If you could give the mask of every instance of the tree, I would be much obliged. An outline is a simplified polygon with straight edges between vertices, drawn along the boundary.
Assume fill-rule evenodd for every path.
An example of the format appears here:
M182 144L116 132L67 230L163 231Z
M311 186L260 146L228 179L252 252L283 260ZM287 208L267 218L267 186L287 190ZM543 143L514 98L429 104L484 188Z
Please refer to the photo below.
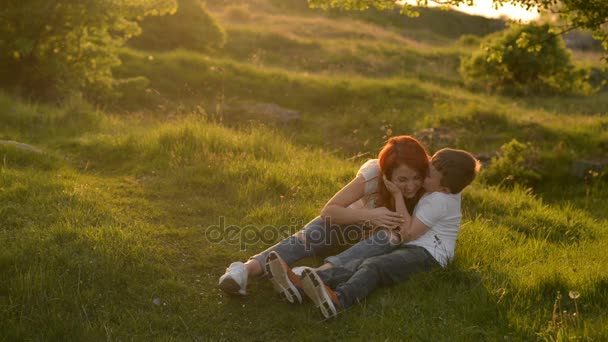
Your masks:
M7 87L18 87L33 95L54 98L75 92L85 92L90 97L102 97L112 89L115 83L111 69L120 63L118 56L118 48L124 45L125 41L141 32L137 21L148 15L160 15L176 11L176 0L4 0L0 10L0 85Z
M603 42L604 49L608 51L608 0L493 0L493 3L498 6L505 4L509 4L518 5L527 9L537 8L542 12L548 12L557 14L564 24L559 30L563 32L577 28L589 30L593 32L595 37ZM395 7L397 1L389 0L308 0L310 6L323 9L332 8L339 8L349 10L363 10L373 7L380 9L391 9ZM461 4L473 5L476 0L416 0L417 6L427 6L430 2L447 6L457 6ZM412 5L407 4L402 7L402 13L406 13L410 15L417 15Z
M513 25L507 30L496 33L486 38L479 49L471 56L462 60L460 71L467 86L478 89L482 89L516 95L588 94L592 90L590 85L587 81L588 74L584 69L577 70L571 60L571 52L566 49L564 41L560 36L550 33L550 26L546 24L542 25L532 23L525 25Z

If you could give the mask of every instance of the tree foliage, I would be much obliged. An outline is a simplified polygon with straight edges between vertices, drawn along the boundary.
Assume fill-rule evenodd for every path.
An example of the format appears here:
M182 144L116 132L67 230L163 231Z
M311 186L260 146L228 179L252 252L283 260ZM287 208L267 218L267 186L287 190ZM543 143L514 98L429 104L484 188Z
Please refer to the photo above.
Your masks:
M541 12L557 14L564 24L559 30L566 31L575 28L579 28L589 30L593 32L595 37L603 41L604 48L608 51L608 1L604 0L493 0L493 3L498 6L505 4L511 4L520 6L527 9L538 8ZM390 0L308 0L310 7L326 8L340 8L348 10L363 10L373 7L380 9L392 9L396 5L396 1ZM427 6L430 2L450 6L457 6L462 4L473 5L476 0L416 0L417 6ZM402 7L402 13L406 13L410 15L417 15L412 5L407 4Z
M592 90L587 80L589 74L584 70L577 70L571 60L571 54L566 48L563 39L550 31L550 25L527 24L529 25L512 25L510 29L490 36L482 43L480 49L471 56L462 60L460 71L466 84L470 87L518 95L586 94Z
M222 47L225 42L225 33L200 0L178 0L178 9L174 14L161 16L147 17L141 22L142 34L134 39L130 42L134 47L153 50L170 50L181 48L199 51L205 51L216 48Z
M19 87L36 96L55 97L74 92L84 92L91 97L102 96L112 89L115 81L112 76L111 68L120 64L117 51L128 39L141 33L137 21L148 15L160 15L173 12L177 8L174 0L4 0L0 10L0 81L2 86Z

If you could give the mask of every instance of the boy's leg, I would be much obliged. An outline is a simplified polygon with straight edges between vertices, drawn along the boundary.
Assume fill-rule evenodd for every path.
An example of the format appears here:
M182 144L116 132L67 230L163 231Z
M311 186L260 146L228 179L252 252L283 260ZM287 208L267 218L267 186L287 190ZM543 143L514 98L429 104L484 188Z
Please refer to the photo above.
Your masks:
M278 253L271 251L268 255L265 265L266 273L276 292L277 292L290 303L302 303L302 297L301 293L302 287L300 277L294 273L290 267L284 262Z
M315 270L307 267L302 273L302 277L301 278L303 291L306 295L321 312L325 318L331 318L336 316L341 307L340 301L334 291L326 285Z
M336 287L335 291L343 308L347 308L365 297L375 289L381 286L388 286L405 281L415 274L420 272L429 271L434 267L439 265L426 249L418 246L404 245L388 254L372 257L365 260L351 277L347 281L340 284Z
M361 263L366 259L375 256L386 254L395 249L398 245L394 243L393 238L395 237L390 230L384 229L380 229L373 234L368 238L357 243L341 253L337 255L328 257L324 260L326 264L318 269L321 271L327 270L331 267L340 268L345 268L354 273ZM331 266L325 266L330 263Z
M317 270L316 272L324 283L330 287L330 288L335 289L339 285L347 281L352 277L356 270L357 266L361 264L365 259L357 259L350 262L347 264L352 264L353 266L348 265L345 267L340 267L342 266L328 268L321 270Z

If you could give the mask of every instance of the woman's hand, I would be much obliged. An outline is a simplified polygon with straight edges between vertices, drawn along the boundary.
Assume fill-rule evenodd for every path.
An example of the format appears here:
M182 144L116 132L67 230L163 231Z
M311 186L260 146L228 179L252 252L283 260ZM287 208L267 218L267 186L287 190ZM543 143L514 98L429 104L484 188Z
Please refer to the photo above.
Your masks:
M385 175L383 175L383 180L385 185L388 190L393 196L402 195L402 193L400 189L392 182L387 179Z
M400 225L404 222L404 218L399 214L390 210L385 207L381 207L377 208L371 209L368 212L368 221L375 227L383 227L392 228L396 227Z

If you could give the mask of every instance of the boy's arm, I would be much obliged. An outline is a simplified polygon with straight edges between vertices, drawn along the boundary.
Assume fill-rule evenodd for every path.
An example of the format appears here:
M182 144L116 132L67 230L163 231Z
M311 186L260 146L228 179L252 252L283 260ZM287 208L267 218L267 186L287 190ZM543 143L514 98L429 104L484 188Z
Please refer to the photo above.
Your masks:
M388 180L384 175L383 179L388 189L392 194L395 201L395 211L403 216L403 222L398 226L402 242L411 241L416 239L425 234L430 228L430 227L421 222L418 218L411 216L407 210L404 199L402 194L393 183Z
M385 185L389 191L392 195L395 202L395 212L402 216L402 221L393 228L396 230L401 230L404 226L408 224L411 219L411 216L407 210L403 196L401 192L398 187L388 180L384 174L383 176L383 181Z
M397 194L393 193L393 197L395 201L395 211L403 216L403 222L399 225L398 226L399 231L403 231L411 222L412 218L408 211L402 194L400 192Z
M406 242L416 240L430 230L431 228L420 221L417 217L413 217L413 218L409 220L409 224L403 227L401 227L400 232L402 242Z
M425 234L430 228L423 223L417 218L411 216L407 210L403 196L400 192L392 192L395 203L395 211L403 216L403 221L398 227L400 234L402 242L411 241L416 239ZM384 178L385 182L390 184L386 178Z

